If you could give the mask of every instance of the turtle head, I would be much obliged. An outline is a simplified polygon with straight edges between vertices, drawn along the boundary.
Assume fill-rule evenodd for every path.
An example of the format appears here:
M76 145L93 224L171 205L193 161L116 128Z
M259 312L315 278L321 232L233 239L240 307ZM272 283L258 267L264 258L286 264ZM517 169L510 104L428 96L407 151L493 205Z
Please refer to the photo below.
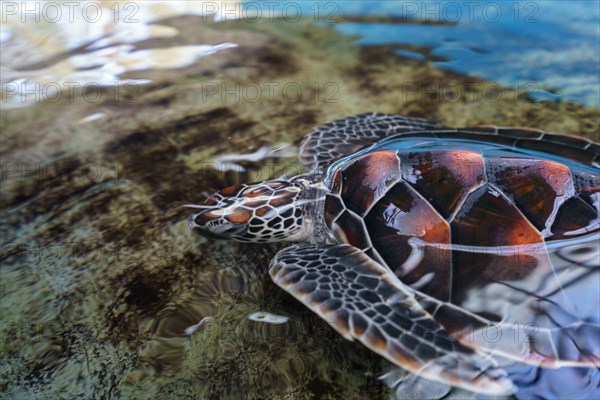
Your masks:
M311 185L309 180L298 177L290 180L274 180L228 187L214 194L200 206L191 206L203 210L190 216L188 222L191 228L206 237L217 239L231 239L244 242L262 242L295 241L306 240L310 234L309 204L314 202L309 194L314 191L309 189Z

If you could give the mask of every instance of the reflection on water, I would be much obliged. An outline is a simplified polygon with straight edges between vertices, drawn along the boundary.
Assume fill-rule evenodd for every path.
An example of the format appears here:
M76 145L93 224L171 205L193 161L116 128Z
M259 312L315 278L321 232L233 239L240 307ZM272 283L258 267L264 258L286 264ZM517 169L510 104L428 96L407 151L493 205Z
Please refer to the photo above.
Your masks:
M501 321L492 323L479 329L470 327L455 335L465 342L473 344L477 347L495 351L494 359L516 386L515 399L546 398L573 399L595 399L600 395L600 347L598 339L600 334L600 237L597 231L593 234L581 237L577 240L554 243L533 253L528 249L527 255L536 254L538 271L517 281L493 283L469 294L472 298L461 305L474 312L486 312L505 316ZM398 369L392 369L380 378L394 390L399 398L472 399L481 397L459 389L453 389L444 384L428 381ZM488 248L490 254L501 254ZM587 363L597 367L582 366ZM517 264L517 268L525 265Z
M600 242L598 234L588 236L588 241L557 247L549 250L551 260L554 266L554 277L549 277L544 283L541 290L536 290L535 293L553 301L552 308L539 306L540 318L535 320L537 329L532 338L532 344L537 346L541 344L544 328L553 328L559 326L570 327L563 332L569 336L560 338L556 333L551 334L556 342L555 348L544 348L542 351L566 354L576 354L582 351L581 355L593 360L598 364L600 357L600 348L598 338L600 338L600 277ZM590 368L564 367L559 369L543 368L517 363L506 363L504 367L519 389L516 395L518 399L540 398L585 399L599 398L600 394L600 368ZM576 343L577 349L572 346L571 340ZM508 331L511 335L515 333L513 329ZM523 338L515 336L514 340Z
M396 54L410 59L427 60L439 68L493 80L526 92L534 99L542 101L565 100L600 107L599 79L597 72L600 56L597 42L600 38L599 9L584 1L567 1L508 3L487 0L480 2L454 2L447 4L432 1L400 3L396 2L331 2L317 6L306 2L293 6L297 15L312 17L318 22L327 23L346 16L367 16L398 18L397 22L344 22L334 24L339 33L358 36L357 45L394 45ZM41 4L31 9L46 16L36 20L35 12L23 15L25 8L9 8L1 32L3 109L27 106L43 98L55 101L63 90L80 90L87 85L103 86L148 83L141 73L138 78L125 79L120 76L130 71L186 67L201 57L235 46L235 44L173 46L168 48L137 50L135 45L147 40L172 38L178 34L178 30L155 21L183 15L198 15L218 21L250 16L256 10L277 10L288 16L290 7L283 2L241 2L229 0L217 3L208 1L138 2L112 2L105 0L79 2L68 7L68 15L56 16L57 7L44 8ZM430 24L414 23L428 20Z
M253 321L261 322L269 324L283 324L285 323L290 319L287 317L273 314L265 312L256 312L251 314L248 318Z
M282 144L274 147L263 146L253 153L249 154L222 154L214 158L214 169L221 171L233 171L244 172L245 168L238 163L242 161L260 162L270 158L289 158L294 157L298 150L293 146L288 144Z
M78 93L83 90L92 91L99 87L138 85L149 83L139 71L181 68L194 64L198 59L226 49L237 47L235 43L206 44L174 46L164 48L138 49L136 45L147 40L173 38L179 34L176 28L159 24L157 20L186 15L198 15L214 21L220 21L239 17L239 2L233 1L222 2L219 7L215 7L213 2L192 1L154 2L138 2L83 1L60 7L39 2L13 4L13 8L5 7L0 45L2 53L2 107L7 109L28 106L44 100L57 101L65 93ZM122 78L125 73L137 72L138 78Z

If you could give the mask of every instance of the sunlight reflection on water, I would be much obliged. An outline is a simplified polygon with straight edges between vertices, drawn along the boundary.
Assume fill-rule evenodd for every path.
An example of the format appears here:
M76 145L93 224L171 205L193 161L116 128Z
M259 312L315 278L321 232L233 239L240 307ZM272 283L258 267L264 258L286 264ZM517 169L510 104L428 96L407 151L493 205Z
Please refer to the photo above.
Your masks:
M33 2L30 7L22 6L15 10L9 9L3 17L3 25L0 37L0 45L3 56L1 70L3 99L1 107L7 109L29 106L41 100L57 101L63 92L71 93L83 90L122 85L142 85L151 82L140 73L140 78L132 79L121 78L124 73L135 71L169 69L186 67L196 62L199 58L211 55L223 50L237 47L236 43L201 44L136 50L136 44L152 39L174 38L179 32L173 27L157 24L157 20L185 15L203 16L215 21L236 18L239 2L228 1L226 6L215 10L228 13L212 13L211 2L193 1L123 3L87 1L55 8L59 14L53 14L48 4ZM94 8L96 14L91 14L90 8Z

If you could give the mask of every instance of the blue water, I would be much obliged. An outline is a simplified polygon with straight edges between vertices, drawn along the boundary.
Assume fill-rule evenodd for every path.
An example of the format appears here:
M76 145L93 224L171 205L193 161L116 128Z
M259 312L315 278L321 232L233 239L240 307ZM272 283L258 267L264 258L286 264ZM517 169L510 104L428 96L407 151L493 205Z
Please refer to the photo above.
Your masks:
M342 34L357 36L356 44L360 46L397 45L396 55L410 59L427 60L442 69L486 79L527 91L534 100L543 101L563 100L600 108L600 4L599 0L577 1L556 0L540 1L500 1L481 0L477 1L395 1L301 2L291 6L286 2L276 2L291 18L297 5L301 5L303 14L313 17L317 23L326 24L333 23L333 18L341 16L391 16L401 18L405 23L374 23L356 22L334 23L335 29ZM432 22L425 25L421 21Z

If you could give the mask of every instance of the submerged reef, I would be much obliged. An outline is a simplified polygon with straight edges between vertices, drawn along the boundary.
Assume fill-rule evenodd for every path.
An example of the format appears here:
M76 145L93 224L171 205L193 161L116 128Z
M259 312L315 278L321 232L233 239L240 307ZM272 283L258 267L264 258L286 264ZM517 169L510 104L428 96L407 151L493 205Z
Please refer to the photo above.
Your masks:
M124 94L106 88L100 101L50 102L4 112L1 121L3 170L1 200L2 267L1 278L0 392L4 398L293 399L381 399L389 397L389 389L377 379L392 366L357 342L349 342L269 280L267 268L271 258L282 245L259 245L209 241L193 234L187 226L185 204L199 204L211 193L227 185L302 171L294 157L240 162L242 169L215 168L214 158L225 153L252 153L264 146L299 143L312 126L337 118L370 111L423 117L454 127L488 124L530 127L583 136L600 142L599 112L576 104L532 101L526 94L474 78L436 69L425 61L394 56L394 46L358 47L328 26L315 26L311 20L208 23L200 17L176 17L161 23L179 29L180 37L142 41L138 48L160 47L183 38L200 38L205 43L233 42L240 46L222 51L175 72L148 72L153 82ZM271 324L247 318L259 311L289 318L282 323Z

